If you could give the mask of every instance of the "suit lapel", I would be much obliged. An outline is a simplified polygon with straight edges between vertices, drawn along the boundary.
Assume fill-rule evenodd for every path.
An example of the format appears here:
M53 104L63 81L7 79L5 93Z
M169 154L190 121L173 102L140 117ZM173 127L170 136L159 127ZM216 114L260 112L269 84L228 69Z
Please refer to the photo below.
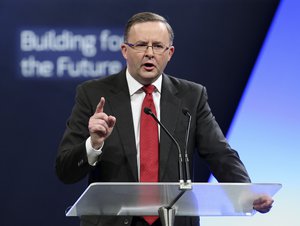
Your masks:
M173 136L176 126L178 117L181 112L181 101L176 95L178 91L177 89L166 75L163 75L162 91L161 96L161 121ZM175 151L177 154L177 150L170 149L173 142L161 128L160 139L160 180L162 180L166 171L167 162L170 154Z
M133 126L132 113L129 94L128 87L125 74L125 71L122 71L116 78L113 85L112 83L111 93L108 102L112 110L112 114L117 118L117 120L115 128L120 138L121 145L124 149L127 159L134 177L135 181L138 181L137 162L137 154L136 147L134 130Z
M138 181L137 162L137 154L133 124L132 115L128 85L126 80L125 71L122 71L110 84L111 87L109 97L107 100L107 104L111 107L112 114L118 119L115 128L120 138L121 146L123 147L135 180ZM174 133L179 115L182 114L180 109L181 101L176 95L178 91L177 89L166 75L163 75L160 107L161 117L161 121L172 135ZM166 172L166 166L168 162L169 155L175 151L177 155L177 150L171 149L172 141L161 128L160 137L160 181Z

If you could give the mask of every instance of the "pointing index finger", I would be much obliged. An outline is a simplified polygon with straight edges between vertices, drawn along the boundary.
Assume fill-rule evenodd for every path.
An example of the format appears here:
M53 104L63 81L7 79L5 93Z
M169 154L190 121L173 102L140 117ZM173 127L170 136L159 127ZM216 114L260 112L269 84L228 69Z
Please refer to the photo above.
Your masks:
M101 98L96 108L96 109L95 113L99 113L103 112L103 110L105 102L105 98L103 97L101 97Z

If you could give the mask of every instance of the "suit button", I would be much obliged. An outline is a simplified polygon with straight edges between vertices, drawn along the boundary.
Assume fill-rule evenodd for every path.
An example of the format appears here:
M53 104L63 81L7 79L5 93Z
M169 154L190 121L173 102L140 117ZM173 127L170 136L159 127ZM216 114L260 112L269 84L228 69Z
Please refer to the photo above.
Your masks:
M128 225L129 221L127 218L125 218L123 223L126 225Z
M82 165L84 162L85 161L81 160L78 162L78 167Z

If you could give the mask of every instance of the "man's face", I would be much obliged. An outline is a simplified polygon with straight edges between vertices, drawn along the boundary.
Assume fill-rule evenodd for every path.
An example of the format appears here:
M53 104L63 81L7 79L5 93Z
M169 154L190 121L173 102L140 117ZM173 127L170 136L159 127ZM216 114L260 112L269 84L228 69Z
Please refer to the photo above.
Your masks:
M169 48L161 54L154 53L152 48L148 47L146 50L141 52L125 44L122 44L121 49L122 49L122 53L127 62L127 65L129 72L136 80L145 85L154 82L158 77L164 70L168 62L171 58L174 52L174 47L170 45L170 37L167 29L164 23L160 22L147 22L143 23L137 23L131 27L128 34L128 38L127 42L133 44L142 43L142 45L146 45L150 46L155 45L162 45Z

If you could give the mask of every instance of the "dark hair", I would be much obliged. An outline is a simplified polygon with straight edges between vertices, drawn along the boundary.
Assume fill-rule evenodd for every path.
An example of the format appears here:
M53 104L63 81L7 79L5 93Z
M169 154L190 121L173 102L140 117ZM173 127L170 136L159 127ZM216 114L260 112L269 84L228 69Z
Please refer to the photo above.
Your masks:
M170 43L172 46L174 38L174 33L172 28L168 22L165 18L157 14L150 12L142 12L134 15L129 19L125 27L124 36L124 41L127 42L128 40L128 35L130 28L134 25L138 23L151 22L161 22L165 24L169 34L170 38Z

